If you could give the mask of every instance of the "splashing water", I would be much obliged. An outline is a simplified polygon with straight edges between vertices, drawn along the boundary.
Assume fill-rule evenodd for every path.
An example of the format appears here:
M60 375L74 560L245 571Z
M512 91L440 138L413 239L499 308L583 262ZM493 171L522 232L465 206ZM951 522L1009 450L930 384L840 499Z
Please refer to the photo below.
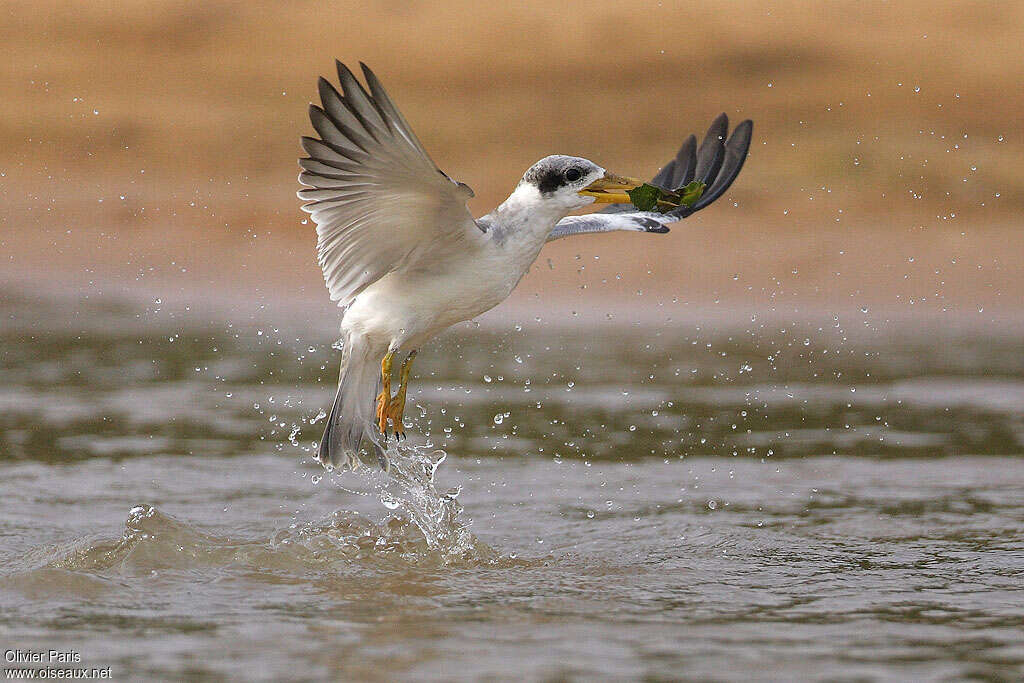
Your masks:
M744 315L715 329L685 325L650 329L643 345L633 329L532 330L528 343L480 330L439 342L442 352L426 354L410 399L419 409L415 422L445 451L391 445L388 474L369 462L354 473L327 474L312 460L336 370L325 362L333 328L295 340L204 322L148 328L131 308L86 308L69 331L67 308L0 293L0 454L0 628L12 649L75 645L87 666L114 664L115 678L310 679L520 678L758 678L768 666L783 678L826 678L840 670L857 678L1020 679L1021 558L1020 521L1024 512L1024 348L1018 327L992 332L965 324L896 329L858 311L802 322ZM457 471L463 492L445 492Z
M411 446L396 443L389 453L390 467L380 488L380 501L389 509L403 511L421 532L429 548L451 558L482 554L493 556L493 552L471 534L468 526L457 519L464 510L457 500L460 490L456 488L442 493L435 487L435 474L448 455L441 449L433 450L424 446Z
M331 569L368 561L398 562L411 565L480 565L496 563L500 555L475 537L459 518L464 510L457 500L459 489L439 493L435 485L435 473L448 454L422 446L397 445L388 450L391 466L388 472L367 468L333 476L339 490L348 492L354 476L369 484L389 513L378 523L355 511L340 509L319 520L304 523L294 522L265 540L229 538L201 531L189 523L163 513L151 504L137 504L130 509L121 538L115 540L96 538L55 546L28 563L39 568L134 575L169 569L190 570L234 566Z

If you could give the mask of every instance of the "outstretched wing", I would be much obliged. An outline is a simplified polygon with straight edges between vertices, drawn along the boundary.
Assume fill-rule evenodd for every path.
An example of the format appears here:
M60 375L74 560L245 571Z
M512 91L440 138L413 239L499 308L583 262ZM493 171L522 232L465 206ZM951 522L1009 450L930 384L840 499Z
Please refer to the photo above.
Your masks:
M309 156L300 160L299 182L311 189L299 190L298 197L309 202L303 206L317 224L317 254L332 300L344 307L367 286L399 267L428 261L440 254L463 248L463 243L480 234L465 203L474 194L468 186L454 181L438 169L370 69L360 63L369 93L344 64L336 63L343 95L322 77L318 82L322 106L310 105L310 119L320 138L304 137L301 144Z
M614 204L595 214L568 217L560 221L548 237L548 241L571 235L596 232L630 231L664 233L669 231L667 225L680 220L708 206L724 194L738 175L748 154L752 133L752 120L742 121L728 138L728 116L723 113L713 121L698 151L695 135L686 139L675 157L658 172L650 183L665 189L676 190L696 179L705 183L706 187L702 196L690 207L682 206L666 213L640 212L629 205Z
M667 225L677 219L669 219L666 215L653 212L636 212L609 214L597 213L579 216L570 216L560 220L547 238L548 242L571 235L602 232L625 231L664 233L669 232Z

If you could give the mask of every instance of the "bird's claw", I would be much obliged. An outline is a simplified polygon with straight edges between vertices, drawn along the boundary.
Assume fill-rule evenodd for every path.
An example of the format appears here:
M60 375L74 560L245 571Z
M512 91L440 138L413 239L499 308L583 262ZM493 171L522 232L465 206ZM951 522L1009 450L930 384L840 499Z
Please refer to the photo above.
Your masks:
M406 437L403 421L405 402L404 397L401 393L392 397L383 391L377 396L376 409L376 421L378 429L382 436L385 444L390 436L393 431L396 441Z
M390 351L382 361L381 374L381 390L376 400L376 423L385 445L392 430L397 442L406 437L403 421L409 373L411 368L411 363L417 353L413 349L402 364L400 375L400 383L398 391L393 397L391 393L391 370L394 351Z
M405 402L403 392L392 398L388 408L387 417L391 424L396 441L402 440L406 436L403 421Z

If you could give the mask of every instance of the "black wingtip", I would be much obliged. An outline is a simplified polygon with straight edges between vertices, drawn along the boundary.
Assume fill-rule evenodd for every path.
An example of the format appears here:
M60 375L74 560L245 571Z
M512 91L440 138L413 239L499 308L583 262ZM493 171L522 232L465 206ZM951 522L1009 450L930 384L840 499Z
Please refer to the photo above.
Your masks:
M672 159L663 167L662 167L649 183L663 189L669 189L672 183L672 179L675 173L677 163L676 159Z
M673 189L684 186L693 180L696 167L696 158L697 140L695 135L691 134L686 139L677 153L676 158L676 169L672 181L672 186L666 189Z
M728 116L722 112L712 123L709 127L697 153L697 160L694 178L710 186L720 170L724 157L725 136L728 130Z
M717 135L719 139L724 141L728 128L729 121L728 116L725 112L721 112L713 121L707 132L707 136Z
M636 216L631 219L646 232L651 233L665 233L670 230L661 222L655 219L644 216Z
M668 190L677 190L698 178L707 184L703 196L690 207L682 206L667 213L675 220L680 220L711 204L727 190L738 175L746 158L752 138L753 121L747 118L737 125L727 139L729 119L724 111L714 119L698 149L696 135L688 136L673 159L668 162L654 177L650 183ZM601 213L624 213L636 210L629 205L612 204L601 210ZM643 227L650 232L669 232L664 226L658 223L656 228Z
M744 135L749 138L753 137L754 133L754 122L749 119L744 119L733 129L732 134L734 135L742 130ZM750 148L751 141L746 139L746 144Z
M752 138L753 122L748 119L736 126L724 147L724 159L720 169L713 181L706 189L703 196L691 207L694 211L699 210L711 204L726 192L739 174L747 157Z

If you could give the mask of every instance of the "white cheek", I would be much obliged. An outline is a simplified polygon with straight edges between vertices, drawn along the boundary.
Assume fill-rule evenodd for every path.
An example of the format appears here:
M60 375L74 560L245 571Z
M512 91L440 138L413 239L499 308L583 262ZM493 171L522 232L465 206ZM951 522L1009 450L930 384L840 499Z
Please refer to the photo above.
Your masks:
M581 195L576 191L572 191L565 199L565 205L573 210L579 208L590 205L596 201L596 198L591 196Z

